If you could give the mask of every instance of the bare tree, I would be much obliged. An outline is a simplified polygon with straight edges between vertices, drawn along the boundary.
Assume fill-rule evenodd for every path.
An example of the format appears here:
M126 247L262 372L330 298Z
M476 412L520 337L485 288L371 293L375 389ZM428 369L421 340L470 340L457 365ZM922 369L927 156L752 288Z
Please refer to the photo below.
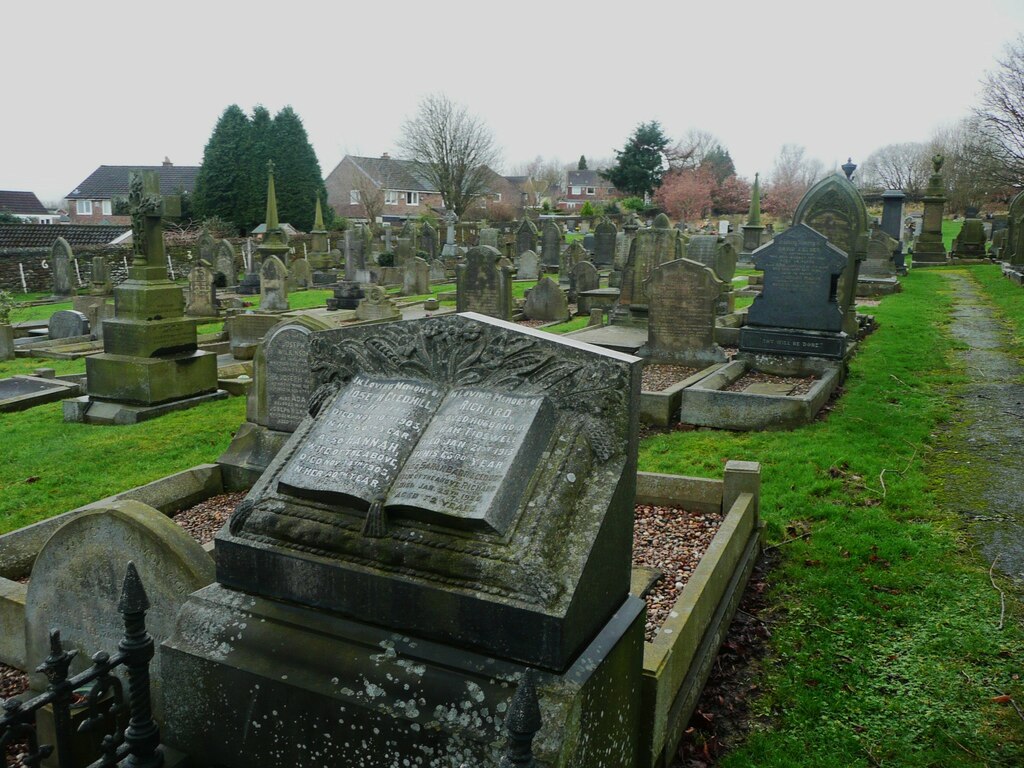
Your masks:
M720 141L714 135L707 131L693 128L689 130L676 144L666 151L666 156L671 169L694 169L700 167L708 153L721 145Z
M1024 34L1020 34L1013 42L1007 44L995 70L986 74L982 82L981 105L974 111L979 123L989 141L981 145L991 155L992 171L999 174L998 182L1018 186L1024 182Z
M379 186L366 174L358 169L354 181L353 188L358 191L360 203L364 209L365 215L371 227L375 229L377 220L382 215L385 202L384 190Z
M969 207L980 207L991 198L1005 197L1014 177L1009 175L998 140L986 130L981 120L976 117L969 117L949 126L937 129L928 147L929 158L935 154L942 154L945 160L942 169L942 173L946 188L948 210L959 212Z
M540 204L541 199L547 196L552 186L562 189L565 183L565 174L562 163L558 159L546 160L540 155L538 155L531 161L513 166L512 175L526 177L525 188L529 196L528 205L536 205Z
M824 173L824 165L819 159L806 157L805 147L794 144L784 144L780 150L768 178L769 183L765 187L762 207L768 212L784 219L790 219L800 200L806 192Z
M461 217L477 200L488 194L493 172L490 167L496 165L500 157L492 132L482 120L470 114L465 107L454 103L442 94L433 94L422 99L415 116L406 120L402 127L398 145L410 159L420 163L424 174L438 189L446 207Z
M931 169L930 159L932 154L928 145L920 142L908 142L886 145L872 152L862 164L858 175L861 186L901 190L912 196L918 196L928 180Z

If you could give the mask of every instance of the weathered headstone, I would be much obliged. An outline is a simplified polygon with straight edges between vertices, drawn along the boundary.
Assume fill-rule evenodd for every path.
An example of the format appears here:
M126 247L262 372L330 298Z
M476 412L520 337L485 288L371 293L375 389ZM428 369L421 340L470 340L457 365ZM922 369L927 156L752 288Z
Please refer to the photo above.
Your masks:
M599 266L611 266L614 260L618 233L616 225L607 218L603 218L595 227L593 252L594 256L594 263Z
M740 332L740 350L781 354L841 358L845 352L845 335L840 333L843 326L843 314L838 293L838 280L847 264L846 255L823 235L805 224L796 224L785 231L754 253L755 266L764 272L763 288L748 310L747 325Z
M233 357L240 360L250 360L254 358L257 348L269 330L282 321L280 315L249 312L232 315L225 320L225 330L228 334L230 351Z
M582 246L588 254L593 254L595 245L595 237L593 233L587 231L582 240Z
M418 249L418 238L419 232L416 223L411 219L407 219L404 224L400 232L399 236L409 240L411 250L414 255Z
M707 265L687 259L681 259L662 264L654 269L647 280L646 291L648 298L648 341L640 353L658 363L672 363L690 366L700 366L727 360L724 350L715 343L714 337L716 310L724 284Z
M657 216L651 228L638 230L631 244L628 259L623 272L620 295L612 316L613 323L632 323L641 324L646 322L647 305L645 292L645 283L653 269L663 263L683 258L683 245L680 233L670 225L668 217L663 213Z
M218 311L215 296L214 277L213 273L208 267L201 263L196 263L190 271L188 276L189 286L189 294L184 314L195 317L217 317Z
M108 296L112 294L113 289L109 266L105 257L101 256L95 256L92 260L90 279L90 293L94 296Z
M430 266L423 258L413 257L405 263L403 275L403 294L407 296L415 296L430 293Z
M436 229L428 222L424 222L420 232L419 243L419 250L426 252L428 261L432 261L436 259L439 253L438 244L438 234Z
M573 268L571 289L577 295L585 291L596 290L599 286L599 274L594 264L586 260L577 263Z
M390 298L382 287L374 285L370 285L365 288L365 297L360 300L356 310L357 319L365 321L376 321L401 319L401 312Z
M72 271L73 252L68 242L63 237L57 237L51 248L49 258L53 276L53 292L54 296L63 298L71 295L74 291L75 282Z
M431 283L440 282L445 282L447 279L447 274L443 262L439 259L434 259L430 262L429 271L429 279Z
M549 220L544 224L542 232L542 247L541 256L542 264L547 267L559 267L563 241L561 229L555 222Z
M492 247L499 248L499 231L498 229L487 227L489 228L482 228L479 232L479 245Z
M307 289L311 287L313 278L311 265L307 258L296 258L288 267L288 286L289 290L294 290Z
M488 246L478 246L467 251L465 263L458 265L456 270L457 284L457 312L474 312L506 320L511 320L512 304L512 289L511 270L498 264L502 254L496 249Z
M210 233L204 231L200 236L197 242L198 261L205 262L209 266L214 264L217 242Z
M1024 265L1024 191L1020 191L1012 200L1009 209L1007 220L1007 233L1004 247L1001 256L1003 260L1015 266Z
M559 285L565 288L570 288L572 281L572 274L574 269L577 264L588 259L588 255L586 251L578 240L574 240L568 247L563 250L560 256L559 267Z
M528 251L536 252L538 235L537 227L530 218L525 216L516 229L515 238L515 255L518 256Z
M874 229L871 233L868 243L867 255L860 273L865 277L886 278L895 277L896 273L893 256L900 243L880 229Z
M54 339L74 338L88 335L90 331L88 319L84 313L73 310L59 310L50 316L48 330L49 338Z
M214 261L215 283L226 288L234 288L238 283L238 263L234 246L226 238L217 242Z
M517 278L525 280L536 280L539 276L539 260L537 254L532 250L528 250L521 253L519 257L519 264L517 272Z
M288 310L287 270L281 260L272 254L264 257L260 270L260 310L264 312L284 311Z
M564 291L550 278L544 277L527 293L523 311L527 319L549 322L563 321L569 318L568 302Z
M979 218L965 218L960 232L954 240L951 255L955 258L980 259L985 258L986 253L985 249L987 240L984 229L984 222Z
M401 269L415 256L415 251L413 247L413 242L411 238L400 237L396 238L397 244L395 254L394 266Z
M34 670L49 654L49 632L59 626L64 649L79 651L70 668L73 674L88 668L91 655L100 651L115 654L125 631L118 606L128 563L133 561L149 602L145 626L157 646L172 634L178 610L190 593L214 582L214 561L193 538L161 512L136 500L103 503L73 517L48 539L35 560L25 602L26 661L28 670ZM162 719L163 685L161 655L158 651L149 665L156 716ZM40 673L32 673L30 680L33 690L44 690L47 682ZM124 666L114 673L123 678Z

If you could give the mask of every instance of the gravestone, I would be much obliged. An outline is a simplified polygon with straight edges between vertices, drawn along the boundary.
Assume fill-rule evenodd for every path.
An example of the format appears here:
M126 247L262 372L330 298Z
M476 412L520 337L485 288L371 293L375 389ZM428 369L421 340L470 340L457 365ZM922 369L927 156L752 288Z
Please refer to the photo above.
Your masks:
M847 264L846 255L823 235L803 223L789 228L754 253L755 267L764 272L763 289L754 299L747 313L747 325L740 331L740 351L766 352L772 354L841 358L845 352L845 334L840 333L843 327L843 316L838 289L839 278Z
M794 224L803 223L825 236L834 246L847 255L848 263L841 276L838 289L839 304L843 314L843 329L851 338L858 334L858 324L856 316L856 292L861 264L866 257L867 245L870 234L866 206L856 186L842 174L834 173L812 186L800 201L793 217Z
M396 238L397 244L395 255L394 266L400 269L404 267L415 255L412 239L403 237Z
M571 287L573 270L578 263L586 261L589 256L579 241L575 240L566 248L565 248L560 256L559 267L559 285L565 288Z
M760 190L759 173L756 173L754 182L752 186L749 210L747 219L742 227L743 237L743 242L738 254L738 259L743 263L748 265L751 261L751 254L765 242L762 238L765 234L765 227L761 224L760 211Z
M75 282L72 272L72 266L73 252L68 242L63 237L58 237L53 244L50 251L49 260L53 275L53 293L55 297L64 298L71 296L74 291Z
M724 242L729 244L733 249L736 255L738 262L739 255L743 248L743 236L741 232L732 231L723 237Z
M452 211L447 211L444 217L446 228L446 239L442 251L442 257L448 259L455 258L457 254L456 235L456 224L460 218Z
M231 242L222 238L216 245L214 264L215 276L215 283L229 289L236 287L238 283L238 264L236 252Z
M479 245L492 247L498 249L499 247L499 230L494 228L482 228L479 232Z
M646 281L653 269L663 263L683 258L683 245L680 233L671 227L668 217L663 213L657 216L651 228L638 230L631 244L628 259L623 272L620 295L611 317L613 324L642 324L646 322L647 307L645 289Z
M947 256L942 236L942 225L944 204L946 200L944 180L940 171L945 160L940 153L932 157L933 172L929 179L924 198L924 212L921 233L914 242L912 266L916 267L947 263Z
M603 218L596 226L594 234L593 259L595 264L601 267L611 266L614 260L618 233L616 225L607 218Z
M899 246L899 242L880 229L874 229L871 233L868 243L867 254L861 271L862 277L879 278L891 278L896 276L896 270L893 261L893 256Z
M1007 220L1007 231L1004 248L1001 255L1003 260L1014 266L1024 265L1024 191L1020 191L1012 200L1009 209Z
M199 262L205 262L207 266L213 265L215 260L215 255L217 243L211 234L207 232L203 232L198 239L197 243L198 259Z
M214 560L181 528L160 511L138 501L99 502L97 506L75 516L53 533L40 551L34 563L25 601L26 668L33 671L48 656L50 628L59 627L65 650L79 651L70 668L73 674L86 670L95 652L116 653L125 629L118 605L128 563L133 561L149 602L145 626L157 646L172 634L178 610L192 592L214 582ZM162 654L157 652L149 665L156 718L162 719L163 689ZM41 674L33 672L29 680L34 691L44 690L47 682ZM114 674L123 679L125 670L122 666Z
M419 249L427 253L426 261L434 261L438 255L438 235L437 231L429 222L425 222L421 229L419 241Z
M527 293L523 311L527 319L549 322L558 322L567 320L569 316L568 302L564 291L550 278L544 277L531 289Z
M410 242L410 247L412 254L415 254L418 249L418 229L415 223L412 219L407 219L400 231L400 237L408 239Z
M487 246L476 246L467 252L465 262L456 267L457 312L474 312L505 320L510 320L512 311L512 289L511 268L497 264L502 256L497 249Z
M328 269L335 264L334 257L330 252L328 233L323 218L320 198L317 194L313 227L310 233L311 237L309 248L306 258L309 263L311 276L314 269L319 270Z
M438 259L434 259L430 262L429 271L429 279L431 283L444 283L447 279L447 274L443 262Z
M883 204L883 210L881 224L881 228L883 232L899 242L903 236L903 217L905 193L899 190L887 190L882 194Z
M738 259L738 252L734 246L727 240L719 244L712 264L710 265L718 277L728 286L727 290L731 290L732 279L735 275Z
M686 246L685 257L690 260L698 262L713 269L719 243L717 235L698 234L691 236Z
M254 358L257 348L269 330L281 322L281 316L274 314L255 313L250 311L229 316L225 322L225 327L229 340L229 349L233 357L240 360L250 360Z
M577 296L581 293L587 291L596 290L599 286L599 274L594 264L589 261L584 260L576 264L573 268L571 289Z
M331 326L307 315L279 322L265 336L256 353L253 366L253 384L247 396L247 420L272 430L292 433L307 414L312 393L308 357L311 334Z
M214 275L208 267L201 263L196 263L190 271L188 276L189 286L189 294L184 314L194 317L217 317L218 311L215 296Z
M450 315L318 332L312 338L309 357L314 395L310 417L301 424L216 538L218 582L192 595L178 614L177 632L162 648L169 706L164 730L169 744L184 744L207 763L232 768L265 764L267 754L335 766L491 766L529 763L529 737L542 723L547 727L533 749L539 765L632 767L638 753L644 617L643 600L629 595L640 360L479 316Z
M297 258L291 262L288 268L288 290L294 290L307 289L311 287L313 278L311 265L307 258Z
M965 218L960 232L953 242L951 255L955 258L982 259L986 257L986 244L987 240L984 228L984 222L979 218Z
M515 235L515 255L519 256L527 251L536 252L537 248L538 231L536 226L531 219L525 216L517 228Z
M356 319L366 321L401 320L401 312L387 294L384 288L376 285L368 285L365 289L365 296L360 300L356 309Z
M90 294L94 296L101 296L103 297L111 295L113 290L109 266L105 257L101 256L95 256L92 260L90 279Z
M273 255L264 256L260 269L260 300L259 309L263 312L288 311L288 307L287 271L280 259Z
M405 264L403 276L403 295L414 296L430 293L430 266L423 258L413 257Z
M648 298L648 341L639 353L657 363L701 367L713 363L727 361L725 351L714 342L716 310L724 284L710 267L687 258L661 264L654 269L647 280L646 291Z
M595 245L595 237L593 233L588 232L584 236L582 240L582 245L584 249L589 254L593 254Z
M346 280L340 281L334 289L333 293L336 309L352 310L356 309L359 303L365 296L362 282L357 279L356 280ZM362 271L356 270L356 277L358 278Z
M51 315L49 320L48 333L50 339L62 339L79 337L89 335L90 331L88 319L84 313L73 310L58 310Z
M542 232L542 247L541 256L542 264L546 267L559 267L563 241L562 233L558 225L554 222L549 220L544 224Z
M528 250L520 253L516 278L524 280L537 280L539 276L539 260L537 255L533 250Z

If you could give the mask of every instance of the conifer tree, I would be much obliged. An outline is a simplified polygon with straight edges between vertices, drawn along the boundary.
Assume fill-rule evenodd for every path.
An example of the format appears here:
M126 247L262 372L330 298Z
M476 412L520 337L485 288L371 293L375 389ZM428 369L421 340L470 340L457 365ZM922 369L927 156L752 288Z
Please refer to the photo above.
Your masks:
M238 105L232 104L222 113L204 150L202 165L197 177L193 198L193 209L197 218L203 219L216 216L233 223L241 229L249 221L249 198L247 193L239 194L239 190L247 190L249 182L246 159L249 153L250 127L249 119Z
M280 219L303 231L312 230L317 197L326 201L326 192L319 163L301 120L292 107L288 106L278 112L273 121L270 144L270 150L275 163L275 178Z

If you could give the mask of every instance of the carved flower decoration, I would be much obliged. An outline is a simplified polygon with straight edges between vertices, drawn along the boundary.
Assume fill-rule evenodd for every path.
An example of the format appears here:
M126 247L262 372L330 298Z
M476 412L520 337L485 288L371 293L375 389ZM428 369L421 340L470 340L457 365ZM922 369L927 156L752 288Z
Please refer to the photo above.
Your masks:
M458 332L460 339L465 342L473 342L480 338L481 332L478 326L472 325L467 325L459 329Z

